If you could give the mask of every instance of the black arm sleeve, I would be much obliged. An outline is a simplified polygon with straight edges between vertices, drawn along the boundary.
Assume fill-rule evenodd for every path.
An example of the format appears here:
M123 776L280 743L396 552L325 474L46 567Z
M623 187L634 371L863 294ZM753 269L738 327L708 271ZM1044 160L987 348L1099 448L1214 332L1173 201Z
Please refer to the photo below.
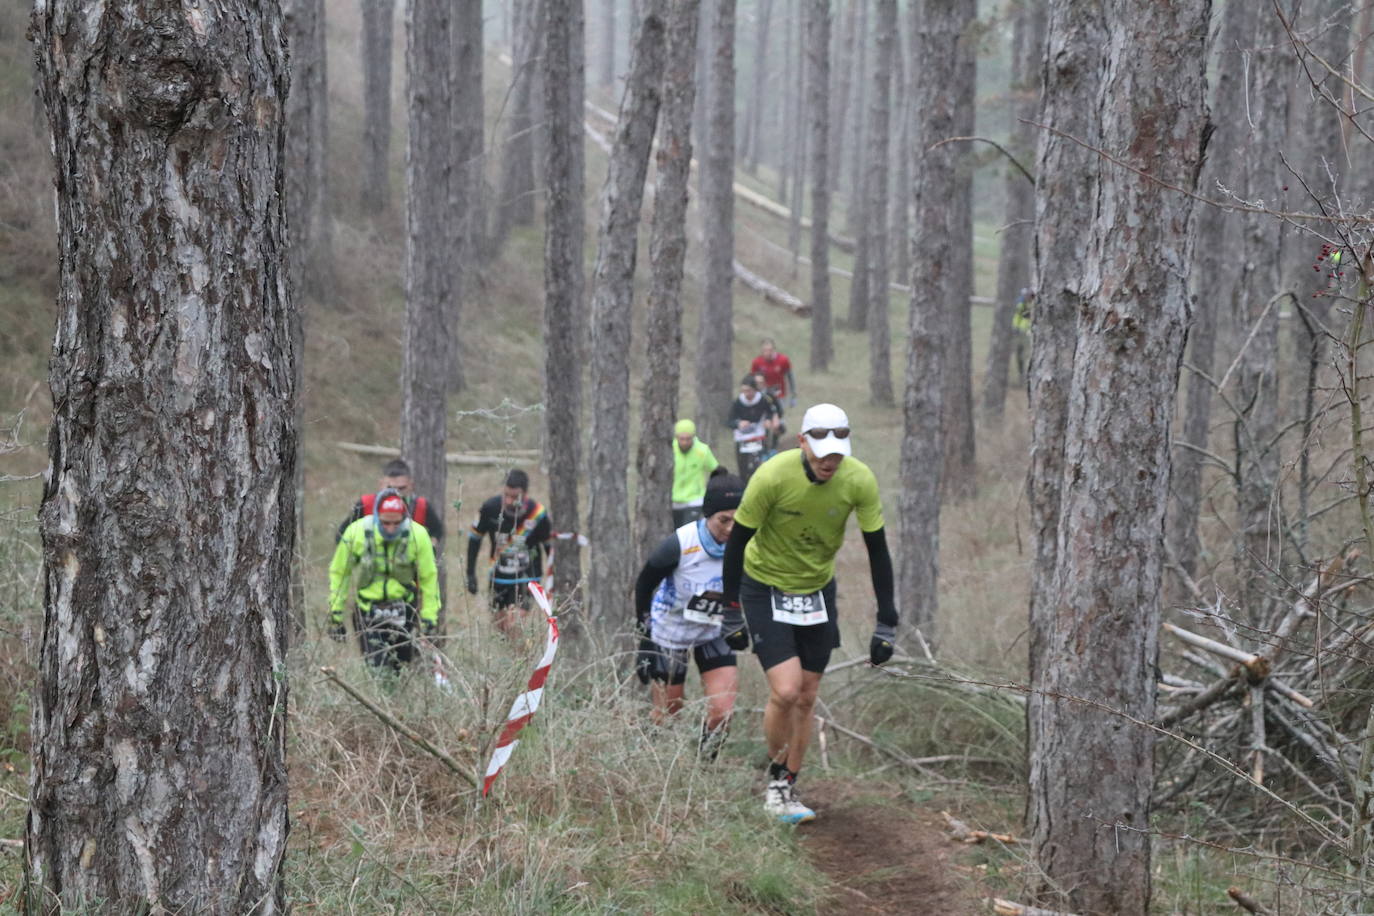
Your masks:
M467 575L472 578L476 575L478 555L484 538L477 536L470 535L468 540L467 561Z
M436 542L436 550L445 537L445 526L441 516L432 502L428 502L424 527L430 535L432 541Z
M344 521L340 524L336 533L336 545L341 539L344 532L350 524L359 519L363 516L363 505L361 500L357 500L351 512Z
M757 531L736 521L726 547L722 565L723 595L727 602L737 602L743 571L745 547Z
M653 594L663 580L674 572L678 565L680 557L680 546L676 535L671 535L658 545L647 559L645 565L636 579L634 606L637 621L642 625L646 625L649 619Z
M892 561L886 542L884 528L871 532L865 532L863 536L869 556L872 581L877 604L877 619L879 623L895 627L898 623L898 614L894 598L894 577Z

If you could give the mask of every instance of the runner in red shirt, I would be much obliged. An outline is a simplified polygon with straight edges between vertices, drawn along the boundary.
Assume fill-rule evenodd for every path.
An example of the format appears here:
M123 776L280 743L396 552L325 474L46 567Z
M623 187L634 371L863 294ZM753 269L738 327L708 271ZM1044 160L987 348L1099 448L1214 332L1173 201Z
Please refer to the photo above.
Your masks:
M796 384L789 358L777 350L775 343L770 337L762 341L760 355L754 358L749 371L763 375L769 392L789 406L794 406L796 399Z

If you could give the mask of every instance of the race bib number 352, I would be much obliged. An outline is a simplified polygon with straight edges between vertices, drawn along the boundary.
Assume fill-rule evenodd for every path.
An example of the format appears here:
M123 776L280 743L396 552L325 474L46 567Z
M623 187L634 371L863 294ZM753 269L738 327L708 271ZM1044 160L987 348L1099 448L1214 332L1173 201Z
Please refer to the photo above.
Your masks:
M828 620L823 594L819 592L804 594L785 593L774 589L772 593L772 608L774 621L795 626L810 626L824 623Z

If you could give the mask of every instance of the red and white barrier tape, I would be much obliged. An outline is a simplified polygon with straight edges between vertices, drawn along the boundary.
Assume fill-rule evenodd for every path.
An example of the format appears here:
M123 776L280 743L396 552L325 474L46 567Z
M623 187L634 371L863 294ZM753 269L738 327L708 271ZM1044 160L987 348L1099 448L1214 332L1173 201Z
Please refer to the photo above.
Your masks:
M518 742L517 736L533 716L539 707L544 686L556 653L559 636L556 618L544 589L538 583L530 582L528 587L536 602L545 614L548 624L548 634L545 652L528 682L526 691L517 697L511 708L507 719L486 772L482 791L484 796L488 794L492 785L511 755Z

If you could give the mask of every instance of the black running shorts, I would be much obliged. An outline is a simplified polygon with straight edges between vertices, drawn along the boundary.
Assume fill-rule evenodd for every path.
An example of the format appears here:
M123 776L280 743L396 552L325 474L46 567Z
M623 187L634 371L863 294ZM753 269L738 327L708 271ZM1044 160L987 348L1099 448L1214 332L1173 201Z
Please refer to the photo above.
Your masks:
M692 654L699 671L703 673L717 668L737 666L737 658L723 638L717 637L709 642L698 645L691 649L671 649L656 644L653 665L649 674L653 680L673 686L685 683L688 666L688 652Z
M793 657L798 658L803 670L820 673L826 669L832 651L840 646L840 636L836 615L836 586L833 578L821 589L828 612L826 622L808 627L776 622L773 618L772 588L744 574L741 581L739 599L748 625L751 644L765 671Z

